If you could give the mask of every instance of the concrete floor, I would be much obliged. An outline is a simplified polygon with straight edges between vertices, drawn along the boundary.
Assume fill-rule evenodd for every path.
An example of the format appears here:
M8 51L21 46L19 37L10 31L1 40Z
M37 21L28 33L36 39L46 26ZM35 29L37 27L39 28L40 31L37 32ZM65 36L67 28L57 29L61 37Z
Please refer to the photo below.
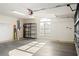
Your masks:
M51 41L49 42L42 48L35 54L33 54L37 56L39 55L42 56L40 55L45 56L77 56L76 50L74 44L70 43L57 42L53 42Z
M22 46L29 43L33 41L41 42L45 42L47 44L39 50L35 53L34 52L33 56L76 56L77 55L75 47L76 46L72 43L68 43L58 42L46 40L41 39L37 40L36 38L36 40L32 39L27 39L29 40L26 39L22 40L10 42L2 43L0 45L0 56L9 56L9 51L10 51L17 48L18 47Z

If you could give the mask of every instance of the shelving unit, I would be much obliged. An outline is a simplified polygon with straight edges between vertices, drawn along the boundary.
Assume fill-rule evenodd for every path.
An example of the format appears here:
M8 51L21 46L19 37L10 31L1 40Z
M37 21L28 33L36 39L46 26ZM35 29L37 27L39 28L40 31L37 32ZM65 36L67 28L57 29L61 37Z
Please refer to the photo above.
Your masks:
M74 36L75 38L74 37L75 41L76 47L79 48L79 4L77 4L77 7L74 19Z
M74 22L74 41L77 53L78 56L79 54L79 4L77 4L77 8L75 13Z
M37 24L35 23L25 23L23 26L23 30L24 28L23 33L24 33L23 36L24 38L35 39L37 38Z

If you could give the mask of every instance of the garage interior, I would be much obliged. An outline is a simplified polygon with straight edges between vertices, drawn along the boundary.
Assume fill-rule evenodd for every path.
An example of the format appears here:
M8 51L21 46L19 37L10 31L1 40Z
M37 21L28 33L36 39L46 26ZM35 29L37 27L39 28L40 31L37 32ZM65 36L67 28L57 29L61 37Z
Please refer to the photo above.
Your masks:
M77 31L75 27L76 27L76 24L74 28L74 25L75 23L79 21L75 21L79 18L77 17L79 9L78 7L79 5L76 3L69 3L71 4L65 3L0 3L0 56L78 56L79 54L78 41L78 34L76 34L76 30ZM74 32L75 30L75 34Z

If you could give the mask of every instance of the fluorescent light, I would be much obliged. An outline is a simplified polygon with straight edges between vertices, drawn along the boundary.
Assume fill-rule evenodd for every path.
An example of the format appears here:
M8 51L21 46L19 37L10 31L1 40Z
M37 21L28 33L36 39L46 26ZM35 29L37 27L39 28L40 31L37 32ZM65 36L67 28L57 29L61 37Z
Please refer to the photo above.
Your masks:
M41 21L51 21L51 19L45 18L41 18L40 22Z
M24 15L22 16L26 15L17 11L13 11L12 13L19 14L20 15Z

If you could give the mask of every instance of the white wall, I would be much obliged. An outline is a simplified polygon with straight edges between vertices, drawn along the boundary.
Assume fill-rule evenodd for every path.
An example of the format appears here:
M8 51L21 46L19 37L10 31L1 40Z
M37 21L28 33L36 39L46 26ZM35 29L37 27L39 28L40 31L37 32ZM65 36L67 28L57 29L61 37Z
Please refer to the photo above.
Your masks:
M51 40L58 41L69 42L73 42L74 40L74 22L73 18L51 18L52 22L51 20L52 25L51 26L51 31L52 29L50 37L48 37L50 41ZM40 35L40 24L39 26L40 22L40 18L35 18L37 19L26 19L25 18L24 23L34 22L37 23L37 33L38 35L37 34L38 38L42 38ZM73 29L68 29L71 28ZM70 28L67 28L68 27Z
M13 39L13 25L17 23L16 22L17 19L10 16L2 15L0 15L0 43L3 42L12 41Z
M52 40L56 40L66 42L73 42L74 40L74 22L73 18L54 18L56 19L52 19ZM67 28L68 27L70 28ZM71 28L73 29L70 29Z

